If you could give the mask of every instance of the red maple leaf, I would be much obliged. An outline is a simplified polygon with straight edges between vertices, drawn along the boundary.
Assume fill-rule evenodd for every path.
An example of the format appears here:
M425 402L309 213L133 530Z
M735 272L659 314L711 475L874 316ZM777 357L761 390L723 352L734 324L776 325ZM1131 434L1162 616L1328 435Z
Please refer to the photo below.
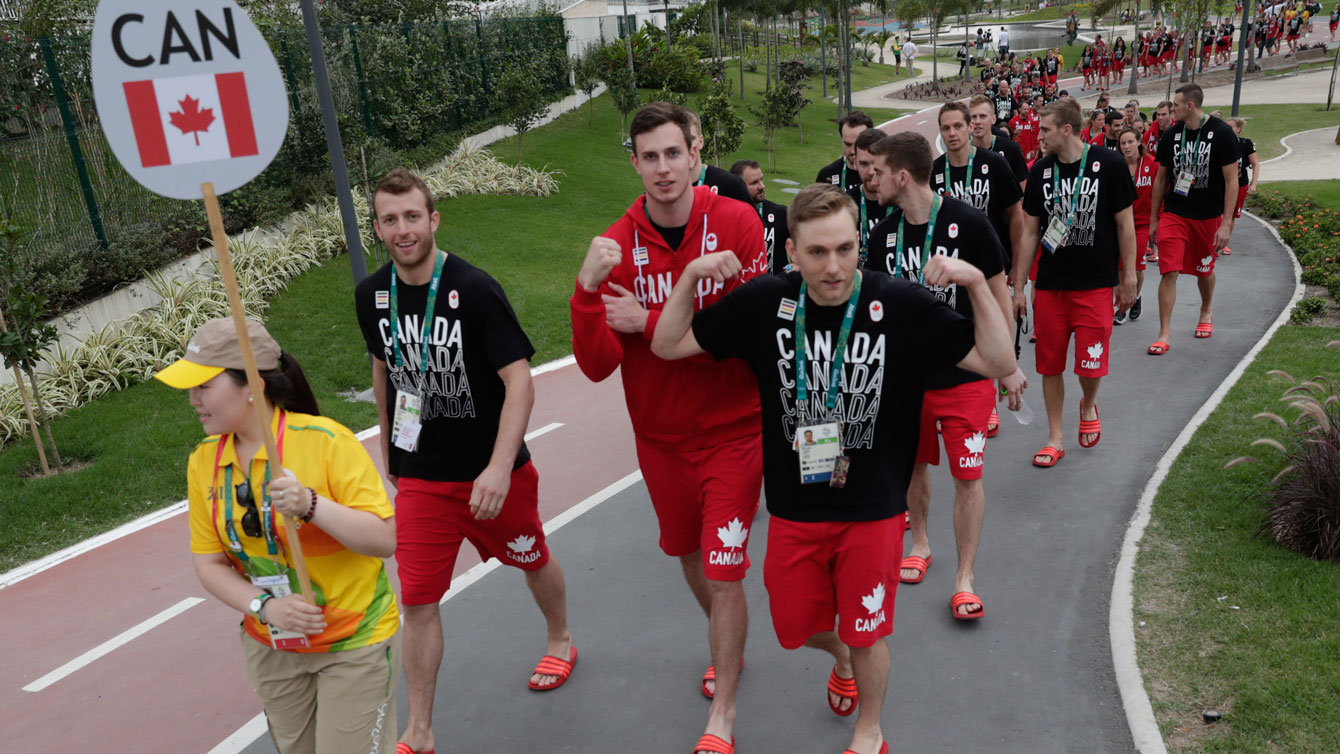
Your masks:
M185 134L194 133L197 146L199 145L199 133L208 130L215 118L212 112L212 108L199 109L199 101L187 95L184 99L179 102L180 112L169 112L171 123Z

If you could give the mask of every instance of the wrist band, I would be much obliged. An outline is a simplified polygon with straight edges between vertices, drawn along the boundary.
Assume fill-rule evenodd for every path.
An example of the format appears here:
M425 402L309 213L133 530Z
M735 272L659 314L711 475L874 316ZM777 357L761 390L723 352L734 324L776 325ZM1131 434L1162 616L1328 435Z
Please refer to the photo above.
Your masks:
M299 519L305 523L309 523L312 521L317 503L318 496L314 489L309 487L307 488L310 495L310 503L308 511Z

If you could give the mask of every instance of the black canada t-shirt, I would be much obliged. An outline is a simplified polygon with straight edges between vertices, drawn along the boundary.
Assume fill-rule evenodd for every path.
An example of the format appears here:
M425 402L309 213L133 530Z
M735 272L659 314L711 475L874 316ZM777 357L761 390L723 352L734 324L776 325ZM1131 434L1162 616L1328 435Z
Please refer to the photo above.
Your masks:
M806 301L807 411L799 413L796 391L795 312L802 278L798 270L784 275L756 277L696 315L692 329L699 344L716 359L741 358L749 364L758 382L761 405L765 489L768 511L776 517L801 522L882 520L906 511L906 493L917 450L925 370L961 361L974 346L972 325L920 285L865 271L842 369L840 394L833 414L827 414L825 399L845 305L825 307ZM794 449L798 427L836 420L844 424L843 446L851 464L844 488L832 488L827 483L800 484L799 455Z
M819 170L815 182L833 185L837 185L845 192L861 186L862 180L857 169L849 167L845 168L845 183L843 179L845 158L839 157L838 159Z
M1008 267L1012 262L1012 250L1009 245L1011 239L1008 215L1008 210L1022 198L1018 183L1004 157L991 150L974 147L975 155L971 160L974 175L970 184L966 180L968 165L957 167L950 165L950 187L946 191L945 176L945 167L948 155L942 155L933 162L931 186L937 194L946 194L967 203L985 214L990 220L1000 245L1004 251L1004 264Z
M1025 222L1037 222L1039 237L1045 233L1053 212L1064 218L1069 212L1078 181L1079 197L1075 220L1064 245L1052 252L1040 249L1036 286L1044 290L1089 290L1118 285L1119 242L1115 214L1133 205L1137 192L1123 157L1117 153L1100 146L1090 146L1081 177L1079 161L1060 165L1060 198L1053 197L1053 171L1057 169L1057 155L1048 155L1034 163L1026 188L1023 209L1030 216Z
M1238 147L1239 157L1238 162L1239 184L1240 189L1249 185L1249 178L1250 156L1256 153L1253 141L1251 139L1243 137L1238 137Z
M763 223L765 247L769 269L773 273L781 273L788 264L786 242L789 237L789 231L787 223L787 206L766 200L755 206Z
M1157 151L1157 162L1167 169L1167 193L1164 198L1163 210L1188 219L1206 219L1221 216L1223 212L1226 186L1222 168L1238 161L1238 137L1229 124L1218 118L1203 114L1203 126L1188 132L1185 123L1177 122L1161 135ZM1173 190L1177 177L1183 169L1189 169L1193 175L1193 182L1187 196L1181 196ZM1196 155L1190 154L1194 146Z
M934 255L943 255L969 262L979 269L987 280L1004 271L1004 250L987 216L966 203L946 196L937 217L934 232ZM870 236L870 254L865 267L894 275L899 268L897 263L898 223L903 214L901 209L894 207L890 216L879 224ZM916 283L921 272L927 224L905 224L903 231L905 235L900 277ZM943 389L983 379L981 375L959 368L953 364L927 371L925 386L929 389ZM945 287L927 286L927 290L939 301L944 302L968 320L974 317L969 293L952 285Z
M993 139L991 149L1005 158L1017 182L1022 182L1028 177L1029 168L1021 147L1011 137L1007 132L992 130Z
M416 452L403 451L389 441L389 474L397 476L437 481L473 481L490 462L506 390L497 370L518 360L528 360L535 353L500 285L490 275L450 253L444 264L431 327L428 369L426 375L420 372L422 329L429 285L411 285L397 279L400 348L403 366L396 367L390 321L390 286L393 264L386 264L359 284L355 293L356 314L369 354L385 362L390 377L384 397L390 427L394 425L397 389L419 394L422 428ZM529 452L523 441L512 469L517 469L530 460Z

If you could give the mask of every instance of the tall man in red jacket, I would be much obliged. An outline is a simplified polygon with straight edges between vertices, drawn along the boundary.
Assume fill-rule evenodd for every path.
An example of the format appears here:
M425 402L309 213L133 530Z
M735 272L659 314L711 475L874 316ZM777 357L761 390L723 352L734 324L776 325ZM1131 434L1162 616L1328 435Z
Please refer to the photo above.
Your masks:
M717 251L732 251L744 271L738 279L725 282L701 281L696 290L694 310L710 305L747 279L768 273L762 225L753 207L693 186L696 148L687 111L671 103L655 102L641 108L631 122L632 162L646 189L619 220L592 241L570 302L574 352L578 365L589 378L600 382L620 366L639 462L659 522L661 550L679 559L690 588L708 617L713 664L701 682L702 693L714 699L706 728L695 752L731 752L736 690L747 630L747 610L742 581L749 566L747 543L762 484L761 430L756 382L743 362L716 363L707 357L669 363L653 355L649 346L663 305L689 261Z

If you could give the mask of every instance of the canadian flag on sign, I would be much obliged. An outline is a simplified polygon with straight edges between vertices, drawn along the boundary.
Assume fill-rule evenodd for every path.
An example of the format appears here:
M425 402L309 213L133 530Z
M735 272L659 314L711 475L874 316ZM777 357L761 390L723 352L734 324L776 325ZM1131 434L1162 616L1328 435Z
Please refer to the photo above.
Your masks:
M258 149L244 73L234 72L125 82L123 85L142 166L148 167L220 160L257 155Z

